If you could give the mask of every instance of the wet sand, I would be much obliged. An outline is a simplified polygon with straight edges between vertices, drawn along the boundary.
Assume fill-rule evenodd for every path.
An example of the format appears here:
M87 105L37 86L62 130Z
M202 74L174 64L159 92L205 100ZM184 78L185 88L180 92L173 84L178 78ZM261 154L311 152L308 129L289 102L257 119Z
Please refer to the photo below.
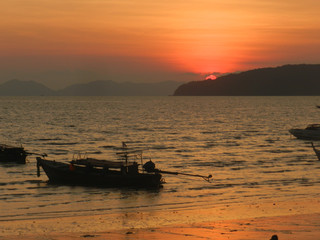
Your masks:
M313 240L320 240L320 199L295 199L297 200L277 202L273 201L268 201L261 203L253 203L245 205L222 205L215 208L207 209L186 209L177 211L168 209L160 211L148 212L131 212L103 215L68 217L45 219L36 219L5 221L0 221L0 239L13 240L19 239L54 240L85 239L99 240L102 239L217 239L252 240L262 239L269 240L271 236L276 234L280 240L292 240L296 239Z

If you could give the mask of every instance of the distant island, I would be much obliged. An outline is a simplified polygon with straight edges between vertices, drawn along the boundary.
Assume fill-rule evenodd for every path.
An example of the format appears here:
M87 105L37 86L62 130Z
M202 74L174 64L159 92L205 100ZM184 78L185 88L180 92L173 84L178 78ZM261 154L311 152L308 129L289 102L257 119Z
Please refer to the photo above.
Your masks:
M14 79L0 84L0 96L165 96L172 95L177 87L182 84L181 82L169 81L164 82L148 83L135 83L131 82L119 83L112 81L95 81L87 83L81 84L75 84L60 90L53 90L40 83L33 81L25 81Z
M288 65L272 68L263 68L237 73L230 74L219 77L214 80L195 81L184 84L178 87L174 93L175 96L291 96L297 96L320 95L320 64L301 64L299 65Z
M14 79L0 84L0 96L166 96L170 95L179 96L309 96L316 96L320 95L320 64L302 64L298 65L288 65L272 68L263 68L229 74L221 76L213 80L194 81L187 83L183 83L176 81L171 81L142 83L126 82L121 83L109 80L94 81L89 83L75 84L59 90L53 90L38 82L34 81L25 81Z

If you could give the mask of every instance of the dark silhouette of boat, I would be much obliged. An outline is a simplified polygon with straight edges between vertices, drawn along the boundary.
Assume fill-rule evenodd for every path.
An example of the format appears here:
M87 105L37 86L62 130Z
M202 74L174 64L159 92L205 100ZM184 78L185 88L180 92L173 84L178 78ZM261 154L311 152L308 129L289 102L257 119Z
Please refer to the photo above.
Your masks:
M121 152L116 153L119 159L116 161L102 160L79 155L71 161L67 162L63 162L45 159L46 154L43 154L42 157L37 157L37 175L40 176L40 167L42 167L50 182L55 183L73 185L86 185L108 187L161 187L164 182L161 173L167 174L191 176L194 177L199 177L209 182L212 177L212 175L205 176L203 175L187 173L164 171L156 168L154 163L150 160L144 163L143 162L143 150L140 149L128 148L124 142L121 149Z
M50 182L54 183L70 185L98 186L101 187L161 187L163 183L162 175L158 172L152 171L148 171L148 163L155 164L150 161L142 165L142 150L134 150L130 151L125 149L122 153L117 153L120 157L119 161L100 160L98 159L84 157L73 160L69 162L62 162L50 160L47 160L43 157L37 157L37 162L38 176L40 176L40 167L42 167ZM141 157L141 161L140 165L136 160L131 160L130 155L136 156L131 159L136 159L137 154Z
M294 136L299 139L310 140L320 140L320 124L310 124L304 129L290 129L289 132Z
M18 147L16 146L12 146L4 144L0 144L0 162L11 162L25 164L26 162L26 158L28 154L28 152L26 152L22 146Z

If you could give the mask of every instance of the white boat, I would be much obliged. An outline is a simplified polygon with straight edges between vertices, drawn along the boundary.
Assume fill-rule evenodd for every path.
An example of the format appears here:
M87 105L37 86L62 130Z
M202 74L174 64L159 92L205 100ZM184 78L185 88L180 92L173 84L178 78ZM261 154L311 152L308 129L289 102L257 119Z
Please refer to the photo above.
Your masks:
M320 124L310 124L304 129L290 129L289 132L297 138L299 139L310 140L320 140Z

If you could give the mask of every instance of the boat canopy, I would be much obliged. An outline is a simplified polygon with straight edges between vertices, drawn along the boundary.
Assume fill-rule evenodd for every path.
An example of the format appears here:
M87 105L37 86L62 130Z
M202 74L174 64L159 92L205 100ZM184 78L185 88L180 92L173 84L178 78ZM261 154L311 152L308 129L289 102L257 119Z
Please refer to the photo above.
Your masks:
M72 164L90 166L94 167L113 168L118 168L132 166L137 164L136 162L132 162L116 161L102 160L91 158L85 158L87 159L82 159L72 160L71 162Z

